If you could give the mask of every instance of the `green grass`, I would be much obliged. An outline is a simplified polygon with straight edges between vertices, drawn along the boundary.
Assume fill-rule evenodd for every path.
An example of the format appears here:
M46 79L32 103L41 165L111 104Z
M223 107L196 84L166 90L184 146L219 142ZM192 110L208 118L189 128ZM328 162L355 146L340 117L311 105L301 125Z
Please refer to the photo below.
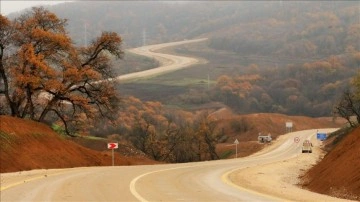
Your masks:
M183 87L194 86L207 87L208 83L208 81L207 79L195 78L190 78L186 77L177 79L170 79L166 77L158 76L160 77L156 77L144 80L139 80L134 82L134 83L145 84L159 84L167 86L176 86ZM212 85L216 83L215 81L210 81L210 85Z
M15 143L17 139L14 135L8 134L2 131L0 131L0 151L4 151L8 149L11 145Z
M85 139L94 140L108 140L106 138L94 136L79 136Z
M51 126L52 129L57 133L61 135L64 135L65 137L66 133L64 127L61 126L53 123Z
M233 153L233 151L232 150L228 150L226 151L222 153L221 153L219 157L221 158L219 159L226 159L230 157Z

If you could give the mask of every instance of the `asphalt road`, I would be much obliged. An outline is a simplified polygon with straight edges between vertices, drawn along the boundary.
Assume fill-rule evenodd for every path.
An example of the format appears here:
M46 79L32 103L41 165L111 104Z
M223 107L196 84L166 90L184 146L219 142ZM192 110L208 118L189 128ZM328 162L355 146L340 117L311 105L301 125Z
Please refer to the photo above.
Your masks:
M133 53L156 59L160 62L160 66L156 68L151 69L139 72L136 72L119 76L113 80L123 82L131 81L143 78L151 77L156 76L174 71L191 66L200 62L200 60L196 58L167 54L156 52L156 51L167 47L174 46L191 43L195 43L207 40L207 38L200 38L202 39L187 40L175 42L152 45L131 49L129 51Z
M281 195L273 196L241 187L236 180L231 179L230 175L242 169L261 166L296 158L301 154L301 145L294 143L294 137L299 137L303 140L312 138L316 133L316 129L288 134L282 141L278 141L261 152L249 157L243 158L193 163L144 166L98 167L63 169L41 170L1 174L0 201L129 201L284 201ZM127 81L157 75L187 67L200 61L194 58L158 53L153 51L163 48L188 43L200 42L207 39L192 40L148 46L130 50L135 53L155 58L160 61L161 66L150 70L124 75L114 78L118 81ZM245 176L246 180L251 181L252 176ZM295 191L301 192L301 188Z
M305 131L287 134L283 141L274 143L265 150L249 157L226 160L211 161L194 163L138 166L131 166L97 167L64 169L50 170L38 170L23 172L1 174L1 201L123 201L284 201L284 198L259 193L254 190L246 189L238 185L236 181L231 180L230 175L240 169L255 167L261 165L267 165L293 158L297 158L301 153L301 145L294 143L294 137L300 137L302 140L309 139L316 134L316 130ZM248 176L248 180L251 180L251 176Z

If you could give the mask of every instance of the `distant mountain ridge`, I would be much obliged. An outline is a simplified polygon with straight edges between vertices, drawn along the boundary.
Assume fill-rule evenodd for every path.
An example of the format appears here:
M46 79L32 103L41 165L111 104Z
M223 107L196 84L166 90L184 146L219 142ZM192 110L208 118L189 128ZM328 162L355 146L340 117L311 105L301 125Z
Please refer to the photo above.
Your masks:
M176 3L157 1L96 1L88 2L76 1L52 6L48 8L62 18L70 19L68 29L73 39L80 44L85 44L104 30L116 32L123 36L126 47L137 47L146 44L154 44L206 36L212 39L210 44L211 48L228 50L241 53L248 53L264 55L270 54L300 56L305 56L337 54L353 49L360 50L360 38L358 17L359 17L357 1L320 1L316 2L276 1L263 2L227 1L208 1Z
M86 45L103 31L114 31L120 34L123 39L123 49L146 45L204 37L210 39L201 46L193 46L179 47L173 50L174 54L182 54L207 59L209 63L172 74L168 74L162 79L169 80L170 85L156 81L152 89L152 83L123 85L118 88L123 93L137 96L142 100L157 100L166 105L193 106L215 102L223 103L240 113L273 112L291 115L322 116L330 116L332 108L340 96L360 67L360 29L358 1L271 1L267 2L223 1L172 2L154 1L94 1L90 2L76 1L49 7L48 9L60 17L68 19L68 30L72 39L80 45ZM157 61L145 60L126 54L126 60L113 64L116 75L153 68ZM176 85L183 78L192 78L192 82L200 81L200 85ZM222 77L227 85L218 84L219 78L224 75L230 77ZM208 72L208 80L204 81L204 72ZM260 78L243 82L248 78ZM139 67L144 63L150 63L144 67ZM214 85L201 85L205 83Z

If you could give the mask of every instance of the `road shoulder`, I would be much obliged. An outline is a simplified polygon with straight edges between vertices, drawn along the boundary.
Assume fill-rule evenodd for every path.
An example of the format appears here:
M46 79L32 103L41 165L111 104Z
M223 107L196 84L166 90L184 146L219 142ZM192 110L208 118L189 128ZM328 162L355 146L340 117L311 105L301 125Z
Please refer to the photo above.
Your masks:
M284 200L299 201L309 201L309 197L313 201L349 201L312 192L308 190L301 189L299 176L303 174L320 160L324 154L322 150L318 147L315 147L312 154L300 154L293 158L269 164L262 165L254 167L237 170L229 175L229 179L235 184L246 189L253 190L260 193L284 199ZM315 140L316 144L315 146L319 146L320 143Z

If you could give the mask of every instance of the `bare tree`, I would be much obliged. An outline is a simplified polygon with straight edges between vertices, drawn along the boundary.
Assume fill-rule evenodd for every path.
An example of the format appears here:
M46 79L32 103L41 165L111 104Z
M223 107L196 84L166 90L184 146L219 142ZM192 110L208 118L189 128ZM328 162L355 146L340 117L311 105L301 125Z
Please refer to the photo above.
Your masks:
M344 118L347 120L351 127L356 127L360 122L360 100L356 98L358 97L352 91L348 90L346 90L343 94L340 100L334 107L334 114ZM357 122L353 121L353 117L355 117Z

